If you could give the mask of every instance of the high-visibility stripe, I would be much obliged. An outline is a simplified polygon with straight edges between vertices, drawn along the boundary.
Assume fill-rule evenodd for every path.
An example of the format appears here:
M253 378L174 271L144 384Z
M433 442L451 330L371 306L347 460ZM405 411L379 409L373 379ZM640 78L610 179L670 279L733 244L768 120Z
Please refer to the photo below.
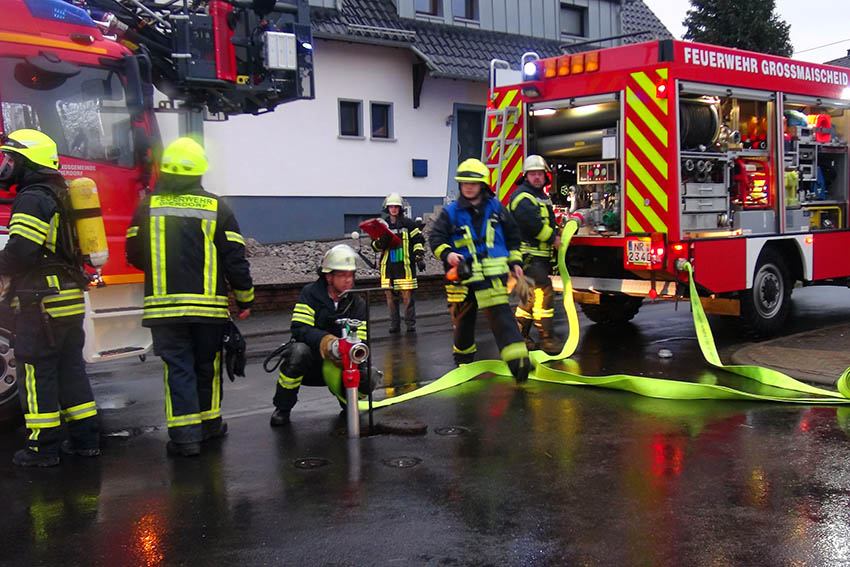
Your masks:
M315 321L307 316L302 314L293 314L291 321L291 324L297 323L301 323L310 326L315 326Z
M171 418L173 414L171 398L169 382L168 377L169 375L168 366L163 360L164 372L164 381L166 412L166 417L167 421Z
M436 258L440 259L442 255L443 252L448 249L450 250L451 246L447 244L441 244L434 250L434 254Z
M74 299L84 300L83 290L77 289L68 289L66 290L60 290L58 294L54 294L46 297L42 300L44 304L48 305L49 304L61 301L66 301ZM58 287L58 283L53 287Z
M199 294L182 293L184 294L166 294L159 296L149 296L144 298L144 307L155 306L163 306L187 304L197 304L217 306L228 306L228 301L226 296L214 295L211 296Z
M93 416L97 414L96 405L94 401L90 401L82 404L61 410L62 415L66 421L75 421L85 419Z
M243 303L249 303L255 300L255 294L253 286L250 290L243 290L233 289L233 293L236 301Z
M507 289L503 286L499 280L491 280L491 288L480 289L474 291L475 297L479 307L482 309L501 304L508 304L508 298Z
M518 306L515 311L515 317L518 318L532 319L532 314L522 308L522 307Z
M217 213L214 211L203 210L190 208L166 207L160 207L155 209L151 208L151 216L179 217L184 218L195 218L207 221L212 221L216 219Z
M202 223L202 230L205 238L204 257L204 295L213 295L215 291L217 279L217 269L218 255L214 240L216 222L212 220L204 220Z
M138 235L139 227L137 226L131 226L127 229L125 237L130 238L134 237Z
M27 396L27 407L31 413L37 413L38 411L37 394L35 384L35 367L29 363L25 363L25 384Z
M56 243L58 235L59 217L59 213L55 213L51 219L47 233L44 245L52 252L56 252Z
M232 231L225 231L225 236L228 241L233 242L240 244L244 246L245 242L244 237L240 234L236 232Z
M201 419L206 420L215 419L221 416L221 388L222 384L221 363L221 352L219 349L216 353L213 365L212 389L210 410L205 411L201 413Z
M9 223L9 227L19 224L26 226L38 232L46 234L49 229L49 223L42 220L37 217L23 213L16 213L11 216Z
M301 384L304 376L292 377L288 377L281 372L280 371L278 382L282 388L287 389L294 389L299 388Z
M668 145L668 134L666 130L659 120L651 113L640 99L631 89L627 87L626 92L626 101L649 129L665 147Z
M637 84L643 91L647 100L652 100L665 115L668 113L668 99L664 98L657 98L657 85L643 72L637 72L632 75L632 77ZM657 71L659 75L666 79L666 69L658 69Z
M406 252L410 250L409 238L409 234L407 230L402 230L402 250L405 251L403 259L403 266L405 275L405 279L412 279L412 271L410 263L410 255Z
M408 279L399 279L393 280L392 285L393 289L401 291L406 290L413 290L418 288L418 280L414 278ZM388 284L389 286L389 279Z
M447 299L449 303L459 303L465 300L468 294L469 289L466 285L458 284L446 284L445 288L447 293Z
M83 315L85 312L85 306L83 302L78 304L61 307L57 307L45 308L46 312L53 318L77 315Z
M666 194L662 188L649 172L645 169L643 165L631 151L627 149L626 163L627 167L637 178L650 193L653 199L655 199L664 210L668 211L668 199Z
M32 430L58 427L61 425L60 416L60 411L44 413L29 413L24 415L27 428Z
M654 166L664 179L668 179L668 169L666 160L661 155L653 146L651 142L647 139L631 119L626 118L626 134L631 139L644 155Z
M453 346L453 352L457 353L458 354L472 354L477 352L477 347L474 343L473 345L465 349L461 349L454 345Z
M153 276L152 289L154 297L166 294L166 251L165 240L166 236L165 227L165 221L164 217L150 216L150 223L151 245L151 261Z
M188 414L177 416L167 419L167 427L170 428L201 424L201 413L194 413L192 414Z
M666 231L666 226L662 220L655 212L651 206L646 206L644 199L639 192L630 181L626 181L626 193L627 197L643 215L655 231L662 232Z
M220 308L196 306L175 306L173 307L151 308L145 309L142 319L149 319L173 317L194 316L216 318L228 318L229 314L227 308Z
M46 239L45 235L37 232L27 227L20 225L15 225L9 229L9 236L20 236L29 240L40 246L44 245Z
M526 344L523 342L516 342L518 343L513 343L506 346L501 350L500 355L501 359L506 362L522 358L528 358L528 350Z

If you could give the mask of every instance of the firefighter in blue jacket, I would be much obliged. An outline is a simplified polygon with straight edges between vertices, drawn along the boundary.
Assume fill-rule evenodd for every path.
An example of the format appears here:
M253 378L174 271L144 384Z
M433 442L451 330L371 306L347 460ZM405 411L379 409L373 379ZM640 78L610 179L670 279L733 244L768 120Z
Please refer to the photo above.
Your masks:
M520 248L521 240L519 229L510 214L494 195L489 186L489 169L478 159L468 159L459 165L455 179L460 184L460 197L442 210L430 234L429 243L434 254L443 262L446 269L461 274L460 281L446 285L454 329L454 358L457 365L473 361L476 352L475 335L475 323L478 310L482 309L487 316L502 359L506 362L517 382L527 381L530 366L527 348L508 304L507 277L510 270L518 279L523 277Z
M234 215L224 202L201 187L201 177L209 167L203 147L190 138L179 138L164 150L156 191L139 203L127 232L126 251L129 262L145 273L143 326L151 328L154 352L162 358L165 366L166 414L169 437L167 448L169 455L192 456L200 454L202 441L224 436L228 427L221 419L222 367L221 353L225 326L229 319L227 288L229 282L242 320L249 315L254 296L250 267L245 257L244 241Z
M9 240L0 254L0 275L11 278L12 306L15 311L15 350L18 387L28 430L27 447L16 452L13 457L14 465L44 467L58 465L60 452L88 457L99 456L99 428L97 412L82 353L85 337L83 327L84 293L87 283L70 224L70 203L65 182L60 174L56 142L37 130L24 129L10 133L0 148L0 186L6 188L17 187L9 224ZM61 419L68 424L69 439L61 441Z

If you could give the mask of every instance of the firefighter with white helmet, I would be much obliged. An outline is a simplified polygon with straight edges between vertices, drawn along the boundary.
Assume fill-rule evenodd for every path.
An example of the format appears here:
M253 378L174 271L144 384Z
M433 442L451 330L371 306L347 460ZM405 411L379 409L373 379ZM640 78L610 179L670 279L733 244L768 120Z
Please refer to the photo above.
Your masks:
M159 178L154 192L139 203L126 234L127 261L145 273L143 326L151 328L154 352L161 357L165 365L166 413L169 440L166 446L169 455L190 457L200 454L201 443L224 435L228 429L221 412L222 384L222 346L230 315L228 304L228 283L242 320L248 316L255 297L249 264L245 256L245 243L234 214L226 204L215 195L204 190L201 181L209 166L204 148L192 138L183 137L169 144L163 152Z
M407 333L415 332L415 305L414 290L418 288L417 269L424 270L424 237L420 227L411 219L404 215L404 203L400 193L392 193L385 198L383 203L384 219L390 232L377 239L373 240L371 246L375 251L380 253L380 269L381 287L392 289L385 294L390 315L389 333L394 334L400 332L400 303L404 304L404 316ZM394 233L399 239L395 245L391 244Z
M327 386L342 404L346 403L341 383L341 362L336 345L343 332L343 326L336 320L345 319L357 319L364 323L358 328L357 337L366 340L366 304L361 296L354 294L343 294L354 286L357 253L347 244L337 244L325 253L318 271L318 279L303 288L293 310L291 325L291 341L282 347L280 369L273 401L275 408L270 420L271 427L290 424L290 412L297 402L298 393L301 385L314 386ZM367 393L372 381L364 378L360 383L361 393ZM334 368L328 368L325 361L335 364Z
M518 327L529 348L537 346L529 336L532 325L537 328L541 341L540 348L549 353L557 352L558 348L553 334L554 294L550 277L554 255L560 246L560 241L553 206L545 187L549 182L550 167L541 155L528 155L523 164L523 182L512 195L509 208L522 233L523 272L534 281L533 293L521 301L515 312Z
M37 130L23 129L8 134L0 147L0 187L6 190L16 189L9 222L9 240L0 254L0 275L11 277L16 330L15 341L18 387L29 433L25 449L15 452L13 460L14 465L45 467L59 464L60 452L90 457L99 455L99 430L96 405L86 373L82 352L85 336L83 329L84 294L88 281L81 262L71 222L70 198L66 184L59 171L57 145L51 138ZM68 427L69 439L62 441L61 422L63 418Z
M523 277L519 247L521 242L519 230L510 214L495 196L489 186L490 170L479 159L468 159L459 165L454 179L459 182L460 196L441 211L429 237L429 243L435 256L443 262L450 282L446 287L454 331L453 351L455 363L459 365L473 361L477 350L475 339L475 323L479 309L486 313L501 356L518 383L527 380L530 367L527 347L521 337L508 304L507 277L510 271L518 278Z

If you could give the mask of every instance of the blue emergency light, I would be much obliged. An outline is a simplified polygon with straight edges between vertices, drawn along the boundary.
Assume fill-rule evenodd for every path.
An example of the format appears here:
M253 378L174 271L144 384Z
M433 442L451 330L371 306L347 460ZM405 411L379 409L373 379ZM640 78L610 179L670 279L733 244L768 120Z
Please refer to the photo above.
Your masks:
M87 12L83 9L73 5L63 0L23 0L32 16L36 18L41 19L77 25L95 28L97 27Z

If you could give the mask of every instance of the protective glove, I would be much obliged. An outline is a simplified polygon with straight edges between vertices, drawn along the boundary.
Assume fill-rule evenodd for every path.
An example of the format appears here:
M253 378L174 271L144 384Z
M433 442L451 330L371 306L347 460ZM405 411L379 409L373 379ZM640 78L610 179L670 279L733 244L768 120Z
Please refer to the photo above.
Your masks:
M424 272L426 269L426 264L423 257L421 255L416 257L416 265L418 269L420 272Z
M327 334L321 339L320 346L320 353L323 359L329 360L338 366L341 365L341 358L339 352L339 346L338 344L339 338L331 334Z
M230 320L227 325L223 339L225 366L228 376L231 382L235 381L235 376L245 377L246 355L246 342L235 324Z
M387 249L392 239L392 234L383 234L377 241L377 247L382 250Z

